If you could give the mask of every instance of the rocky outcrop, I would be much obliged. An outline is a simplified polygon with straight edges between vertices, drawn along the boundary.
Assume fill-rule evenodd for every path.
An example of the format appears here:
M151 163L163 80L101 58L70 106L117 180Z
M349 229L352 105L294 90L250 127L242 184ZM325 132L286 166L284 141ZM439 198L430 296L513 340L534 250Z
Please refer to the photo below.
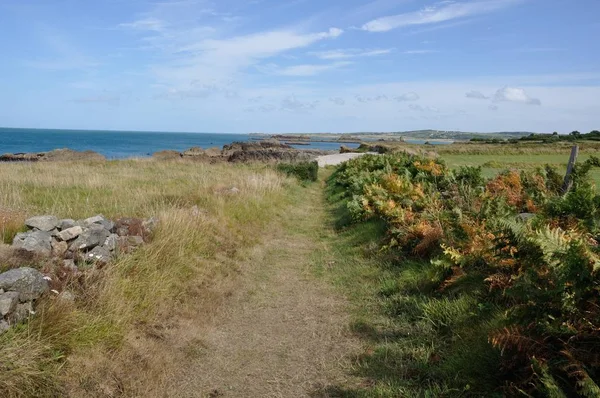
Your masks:
M344 145L342 145L341 144L339 153L343 154L347 153L351 153L355 152L354 150Z
M288 145L275 140L268 140L257 142L237 142L224 146L222 152L224 157L230 162L250 162L254 161L267 162L293 162L314 160L317 157L328 153L327 151L311 150L301 150L295 149Z
M28 319L30 315L34 314L33 310L35 301L41 297L49 288L47 278L37 270L28 267L24 267L10 270L0 274L0 334L8 330L11 326L22 322Z
M0 155L0 162L26 162L49 161L103 161L107 159L104 156L94 151L76 151L64 148L66 149L58 149L46 152L32 153L17 153Z
M205 150L199 147L193 147L178 154L180 158L194 160L211 162L211 163L220 161L227 162L293 162L314 160L318 156L331 153L329 151L313 150L299 150L277 140L271 139L267 140L250 142L236 142L224 146L221 150L217 148L210 148ZM162 151L153 154L154 159L167 160L177 159L176 151Z

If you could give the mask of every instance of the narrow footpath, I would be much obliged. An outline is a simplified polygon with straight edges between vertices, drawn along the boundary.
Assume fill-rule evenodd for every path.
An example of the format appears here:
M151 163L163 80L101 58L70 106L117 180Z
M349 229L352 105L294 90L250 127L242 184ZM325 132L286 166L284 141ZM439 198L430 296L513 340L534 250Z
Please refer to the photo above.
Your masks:
M320 182L302 191L302 198L255 248L249 252L240 266L239 284L232 295L222 304L218 313L200 330L198 354L173 381L166 395L172 397L327 397L327 388L334 385L355 385L361 381L351 375L352 360L361 350L361 342L348 331L349 317L348 303L330 284L316 276L314 269L316 262L326 257L327 247L322 236L332 233L327 226Z

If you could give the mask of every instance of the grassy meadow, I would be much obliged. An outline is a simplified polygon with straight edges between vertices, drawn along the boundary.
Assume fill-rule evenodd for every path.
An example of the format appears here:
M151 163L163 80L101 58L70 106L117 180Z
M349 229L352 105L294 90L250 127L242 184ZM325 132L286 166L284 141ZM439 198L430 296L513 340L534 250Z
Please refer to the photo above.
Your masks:
M107 217L158 217L159 224L152 241L132 254L120 256L114 264L99 270L88 270L74 278L62 279L57 265L14 257L6 246L0 248L0 266L5 270L11 267L30 265L53 274L53 288L74 291L76 298L73 304L56 299L53 292L40 303L36 316L28 323L14 328L0 336L0 395L4 397L82 396L155 396L189 350L196 349L195 336L187 334L179 320L210 315L227 294L228 280L235 278L236 266L244 250L260 241L261 231L283 213L300 184L266 166L221 164L213 165L182 161L162 162L147 160L131 160L94 163L0 163L0 239L8 243L22 227L24 219L34 215L51 214L61 218L85 218L100 213ZM231 187L239 188L239 193L228 192Z

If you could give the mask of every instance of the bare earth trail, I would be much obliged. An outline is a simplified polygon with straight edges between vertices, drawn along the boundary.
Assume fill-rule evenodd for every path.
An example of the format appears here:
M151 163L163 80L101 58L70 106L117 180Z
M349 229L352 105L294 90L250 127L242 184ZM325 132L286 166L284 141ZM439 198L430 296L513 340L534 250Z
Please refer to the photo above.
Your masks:
M248 253L240 265L240 276L231 296L220 306L219 311L208 324L198 329L199 353L190 363L185 365L169 387L167 397L326 397L325 387L335 385L356 385L361 381L349 375L352 359L361 351L361 343L348 331L349 319L348 303L328 283L317 278L313 271L316 251L327 251L326 244L319 240L319 234L328 234L322 199L322 190L317 186L305 188L303 200L287 213L281 225L277 225L263 241Z

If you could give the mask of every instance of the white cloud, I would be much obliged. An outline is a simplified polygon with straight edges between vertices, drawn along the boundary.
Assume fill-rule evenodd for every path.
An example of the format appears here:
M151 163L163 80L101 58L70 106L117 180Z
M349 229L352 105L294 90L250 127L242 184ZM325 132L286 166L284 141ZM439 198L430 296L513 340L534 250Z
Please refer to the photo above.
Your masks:
M119 27L124 28L143 31L149 31L160 32L164 30L167 26L165 22L159 19L152 17L148 17L150 18L145 18L137 20L132 22L119 24Z
M496 105L492 105L494 104L490 105L489 106L488 108L492 111L496 111L500 108Z
M423 8L419 11L378 18L367 23L362 26L362 30L373 32L384 32L398 28L416 25L434 24L461 18L492 12L509 6L520 0L480 0L482 1L459 2L447 1L443 1L433 6Z
M384 49L368 50L346 49L339 49L337 50L326 51L320 52L314 52L310 54L314 55L325 60L330 60L343 59L363 57L369 57L383 55L391 53L394 49Z
M409 92L398 96L394 97L394 101L395 100L399 102L410 101L416 101L420 99L420 97L417 93L413 92Z
M541 101L537 98L532 98L526 93L524 89L520 88L510 87L506 86L497 90L492 101L497 102L513 102L529 104L536 105L541 105Z
M491 97L486 96L482 93L479 91L473 90L471 91L466 93L465 95L467 98L478 99L488 99Z
M321 65L311 64L297 65L284 68L275 72L278 74L284 76L313 76L323 72L341 68L351 64L351 62L336 62L338 63L325 64Z

